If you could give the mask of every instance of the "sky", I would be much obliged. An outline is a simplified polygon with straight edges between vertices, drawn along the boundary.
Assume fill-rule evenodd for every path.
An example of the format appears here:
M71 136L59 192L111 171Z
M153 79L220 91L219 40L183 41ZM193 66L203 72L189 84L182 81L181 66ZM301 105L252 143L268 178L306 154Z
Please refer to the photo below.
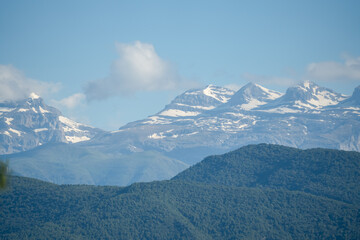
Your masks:
M210 1L156 1L112 1L70 0L54 1L0 0L0 101L21 99L34 92L43 97L47 104L58 108L67 116L77 121L107 130L115 130L129 122L142 119L158 112L176 96L188 89L201 87L211 84L237 89L249 82L257 83L265 87L282 92L302 81L309 80L344 94L351 95L355 87L360 84L360 1L305 0L301 1Z

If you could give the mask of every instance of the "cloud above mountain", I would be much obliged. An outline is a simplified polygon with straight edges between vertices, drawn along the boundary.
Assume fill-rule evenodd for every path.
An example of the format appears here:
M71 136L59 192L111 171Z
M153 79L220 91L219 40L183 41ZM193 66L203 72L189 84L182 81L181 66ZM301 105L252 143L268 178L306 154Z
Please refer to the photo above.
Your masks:
M288 73L283 77L271 76L259 75L251 73L246 73L241 76L245 81L267 85L272 85L285 87L289 87L299 82L307 80L326 83L327 82L341 82L345 81L349 82L358 81L360 80L360 57L352 57L348 55L343 55L343 62L328 61L320 62L315 62L308 64L303 72L297 74L296 72L292 71L291 74ZM290 75L293 77L285 76Z
M324 62L312 63L308 65L306 71L309 78L326 81L333 81L356 80L360 80L360 57L355 58L348 56L344 56L344 62L338 62L328 61Z
M176 70L168 61L164 60L157 54L153 45L137 41L130 44L120 43L116 43L116 49L119 56L112 64L109 76L104 78L89 82L84 89L85 94L88 100L101 100L116 95L130 95L140 91L147 91L170 90L175 89L184 84L184 82L180 77Z
M62 99L58 101L54 100L52 100L52 103L56 106L58 106L62 108L65 107L69 109L73 109L80 106L83 106L85 103L86 96L82 93L76 93L68 97Z
M44 82L32 79L27 77L18 69L11 65L0 65L0 101L9 100L16 100L28 97L28 96L33 92L41 96L58 91L60 88L60 83L54 83Z

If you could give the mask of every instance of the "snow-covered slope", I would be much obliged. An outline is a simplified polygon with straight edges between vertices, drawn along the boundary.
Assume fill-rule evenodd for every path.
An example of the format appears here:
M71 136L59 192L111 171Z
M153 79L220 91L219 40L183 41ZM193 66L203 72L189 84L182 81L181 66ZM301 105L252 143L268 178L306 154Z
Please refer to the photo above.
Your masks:
M44 103L43 99L34 93L31 93L29 98L17 101L0 102L0 154L6 154L23 151L51 142L62 142L71 143L88 140L98 133L102 132L102 130L87 126L73 121L63 116L60 111L55 108L49 106Z

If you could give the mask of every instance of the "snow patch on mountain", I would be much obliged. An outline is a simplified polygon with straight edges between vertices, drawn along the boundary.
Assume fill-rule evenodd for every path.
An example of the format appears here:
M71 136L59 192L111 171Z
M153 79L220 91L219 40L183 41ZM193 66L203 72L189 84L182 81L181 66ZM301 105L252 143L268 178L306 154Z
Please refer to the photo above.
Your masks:
M6 136L12 137L10 133L7 131L5 131L1 134L8 135Z
M172 122L172 121L166 118L161 117L154 115L156 116L151 116L147 118L147 119L142 122L144 124L168 124Z
M30 98L34 100L34 99L38 99L41 97L39 96L33 92L29 95L29 99Z
M185 104L179 103L175 103L176 105L181 106L192 108L206 110L211 110L215 108L215 106L206 106L208 107L204 106L193 106Z
M301 110L291 109L293 108L281 107L275 107L277 108L273 108L265 110L259 110L259 111L271 113L278 113L282 114L293 113L298 113L302 112Z
M44 109L40 106L39 105L39 110L42 114L46 113L50 113L50 112Z
M76 143L90 140L90 138L86 136L80 136L82 137L74 136L65 136L67 141L71 143Z
M46 128L40 128L32 130L37 133L40 132L44 131L48 131L50 129Z
M18 135L19 136L23 135L22 134L22 132L12 128L9 128L8 130Z
M173 117L179 117L192 116L196 116L200 114L200 112L184 111L176 109L169 109L164 111L160 113L159 114L159 115Z
M1 107L0 106L0 111L1 113L6 112L10 112L14 110L15 110L15 108Z
M13 118L9 118L5 117L4 120L5 118L5 122L7 125L11 125L11 122L15 119Z
M162 134L164 133L155 133L149 136L148 137L148 138L153 139L161 139L166 137Z

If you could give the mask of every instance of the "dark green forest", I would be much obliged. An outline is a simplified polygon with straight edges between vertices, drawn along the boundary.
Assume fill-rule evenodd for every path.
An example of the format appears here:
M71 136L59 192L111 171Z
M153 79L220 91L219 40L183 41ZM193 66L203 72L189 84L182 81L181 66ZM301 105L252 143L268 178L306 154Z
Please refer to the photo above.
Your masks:
M8 177L8 188L0 193L0 239L360 239L360 199L359 195L360 165L360 153L325 149L317 149L303 150L275 145L261 144L247 146L223 155L209 157L178 175L171 180L147 183L137 183L127 187L105 187L82 185L57 185L23 177Z

